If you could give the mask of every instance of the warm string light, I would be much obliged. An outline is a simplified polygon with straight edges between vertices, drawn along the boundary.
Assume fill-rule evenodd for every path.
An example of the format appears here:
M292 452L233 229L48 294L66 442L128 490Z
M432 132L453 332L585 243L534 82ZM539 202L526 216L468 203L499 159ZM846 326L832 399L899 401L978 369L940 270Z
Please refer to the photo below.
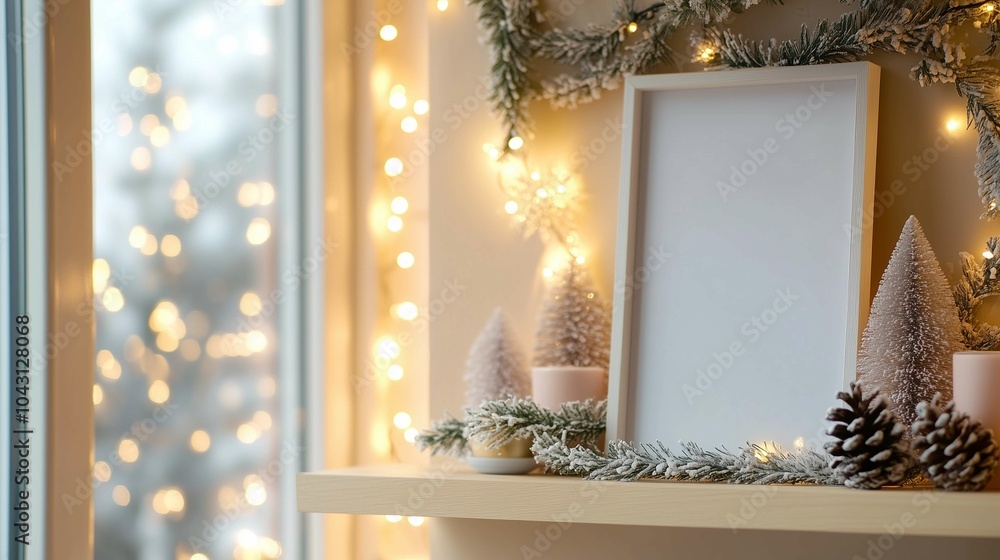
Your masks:
M523 140L515 135L508 143L509 151L502 152L491 144L484 144L483 149L491 159L499 160L499 181L501 189L508 197L503 206L503 212L512 217L515 224L526 237L538 232L546 241L555 241L582 265L585 260L584 252L579 244L579 236L576 231L574 210L578 194L574 186L575 182L566 172L556 169L550 170L547 174L535 168L529 172L526 160L521 154L514 158L514 151L510 144L515 138L514 146L520 151L524 145Z
M410 285L408 273L418 264L418 256L408 244L410 235L398 235L410 221L413 209L412 199L398 190L408 188L407 179L411 173L411 160L401 157L397 144L418 131L423 126L419 119L429 113L430 105L426 99L420 99L403 84L389 81L388 96L380 107L384 113L384 119L394 126L378 127L384 137L380 139L382 145L394 145L393 153L381 153L383 177L379 180L380 207L376 213L376 239L380 241L379 254L385 258L382 274L399 276L401 285ZM378 455L387 456L399 447L391 442L401 436L406 442L414 442L418 432L412 424L413 419L405 407L392 406L390 418L375 419L374 428L370 436L373 449ZM404 379L404 365L407 358L405 349L394 335L382 334L375 341L372 351L375 362L389 384L377 383L379 398L386 399L392 385ZM387 302L388 315L382 318L385 324L400 328L417 319L421 312L418 304L392 289ZM406 37L404 30L386 24L379 32L384 42ZM449 6L448 0L437 0L437 9L444 12ZM387 515L386 520L398 524L404 517ZM382 32L388 27L392 27L385 36ZM383 48L398 49L394 44ZM410 524L417 527L422 521ZM393 130L397 136L389 137Z

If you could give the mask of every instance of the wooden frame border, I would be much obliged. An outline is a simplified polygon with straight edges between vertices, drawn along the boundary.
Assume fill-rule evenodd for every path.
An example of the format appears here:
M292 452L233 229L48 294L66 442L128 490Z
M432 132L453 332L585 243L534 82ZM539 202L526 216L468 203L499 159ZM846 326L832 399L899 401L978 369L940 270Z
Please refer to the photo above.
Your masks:
M91 494L79 497L78 486L91 480L94 443L93 369L95 337L92 274L93 252L92 229L91 84L90 0L59 3L59 11L46 17L46 58L45 71L46 129L48 308L48 340L66 339L66 344L57 346L48 363L47 465L46 520L45 527L46 557L90 560L93 556L93 511ZM64 170L66 153L78 154L80 162L69 171ZM82 501L71 510L64 503L65 495Z
M647 92L684 89L715 88L806 82L821 80L855 80L858 99L855 126L856 154L853 173L854 187L852 224L863 226L853 228L851 239L851 277L858 279L849 286L848 298L859 320L848 323L848 349L846 358L845 385L855 362L857 350L870 305L870 265L872 226L870 218L873 204L880 68L866 61L842 64L639 76L628 77L625 83L622 160L614 286L628 286L635 272L637 259L635 252L637 210L639 193L641 114L643 94ZM627 438L627 417L630 374L631 333L633 306L631 290L615 289L613 314L607 424L607 442Z

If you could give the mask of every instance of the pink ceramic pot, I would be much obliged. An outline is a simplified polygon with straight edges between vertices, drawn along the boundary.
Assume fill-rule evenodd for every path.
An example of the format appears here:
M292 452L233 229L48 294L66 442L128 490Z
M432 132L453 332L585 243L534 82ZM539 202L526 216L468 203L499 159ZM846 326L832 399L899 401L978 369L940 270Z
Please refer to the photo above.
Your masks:
M993 430L994 440L1000 443L1000 352L960 352L953 355L954 399L956 409L969 415L972 419L980 422L985 427ZM986 488L988 490L1000 491L1000 468Z
M588 399L603 400L607 395L606 371L596 367L533 367L532 372L532 397L536 403L551 410L558 411L562 403L576 401L583 401Z

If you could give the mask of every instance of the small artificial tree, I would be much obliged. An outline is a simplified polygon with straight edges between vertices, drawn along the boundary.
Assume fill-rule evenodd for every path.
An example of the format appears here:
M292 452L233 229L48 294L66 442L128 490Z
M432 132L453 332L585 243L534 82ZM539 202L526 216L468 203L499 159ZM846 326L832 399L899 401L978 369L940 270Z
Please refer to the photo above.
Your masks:
M922 401L929 401L939 391L947 401L951 399L952 389L951 365L953 353L964 350L958 313L948 282L916 218L911 216L906 223L881 280L862 339L858 362L859 379L869 391L876 391L889 398L901 420L910 426L916 419L916 405Z
M550 288L540 316L536 336L533 362L536 367L597 367L607 371L609 363L610 341L610 320L601 300L591 285L589 277L583 267L572 261L561 275L557 283Z
M526 359L514 332L501 308L497 308L474 342L468 355L465 375L466 389L466 407L477 408L485 402L504 398L508 396L523 397L530 394L530 380Z

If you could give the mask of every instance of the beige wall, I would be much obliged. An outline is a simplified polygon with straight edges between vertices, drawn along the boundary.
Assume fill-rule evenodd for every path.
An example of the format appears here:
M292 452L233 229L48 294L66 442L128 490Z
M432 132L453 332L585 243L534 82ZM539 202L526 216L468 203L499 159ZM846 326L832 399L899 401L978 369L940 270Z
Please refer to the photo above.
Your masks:
M494 305L504 306L522 336L522 344L529 345L542 287L540 271L548 252L538 239L521 240L502 211L504 198L497 188L495 172L481 150L482 143L500 141L505 133L483 97L490 64L488 49L481 43L474 10L454 1L446 12L430 13L430 70L431 128L439 128L448 138L436 146L430 162L430 298L450 280L466 286L461 297L433 320L431 331L430 416L437 417L447 411L460 414L464 387L461 378L466 351ZM948 150L929 155L938 157L917 174L906 162L930 149L947 119L957 117L964 123L964 104L950 84L921 89L907 77L915 58L882 54L871 59L882 68L876 191L884 197L893 181L902 181L905 189L875 222L874 235L872 295L905 219L912 213L919 218L946 271L954 278L958 251L980 252L988 235L1000 233L1000 225L978 221L981 209L973 173L976 137L973 131L957 133ZM620 143L615 139L578 177L587 196L579 222L593 272L605 294L609 292L613 277ZM622 102L620 91L606 93L601 101L570 111L554 111L539 103L533 108L539 134L528 144L532 161L541 166L570 165L579 147L590 143L619 118ZM772 558L770 553L752 556L747 551L786 542L761 534L601 527L577 532L573 539L587 547L602 540L637 538L643 544L631 549L636 558L668 545L684 557ZM433 520L435 558L512 558L517 548L491 556L470 551L482 542L525 542L537 527L531 524ZM783 7L759 7L738 19L738 28L749 36L796 35L801 23L839 14L847 8L835 2L815 3L791 0ZM808 537L788 535L788 543L821 544L825 552L810 558L851 558L867 540L861 537ZM922 539L907 548L911 557L927 558L918 551L967 546L966 558L986 557L984 543ZM583 2L569 20L574 23L607 20L610 2ZM580 558L579 550L600 550L560 544L546 558ZM686 54L687 35L674 41L681 54ZM699 554L711 542L711 555Z

